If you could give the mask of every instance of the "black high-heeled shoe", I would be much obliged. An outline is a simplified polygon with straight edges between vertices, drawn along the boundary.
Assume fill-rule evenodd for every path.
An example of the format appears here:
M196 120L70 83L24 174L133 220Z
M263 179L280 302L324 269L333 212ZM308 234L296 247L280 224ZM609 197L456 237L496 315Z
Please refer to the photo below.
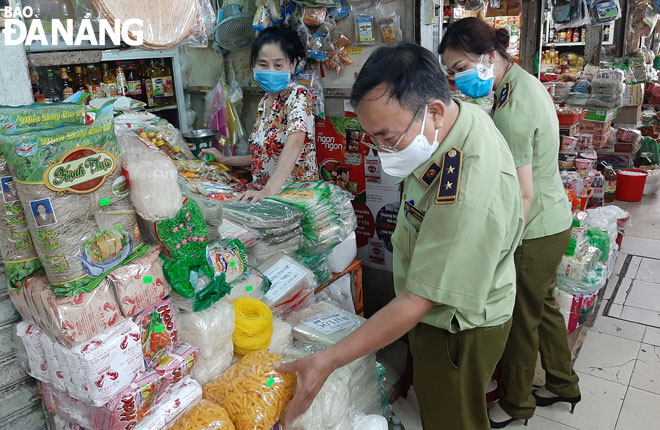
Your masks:
M534 390L533 395L536 400L536 405L540 407L545 407L553 405L560 402L569 403L571 407L570 413L573 414L576 406L581 400L581 395L574 397L559 397L547 398L538 396Z
M492 421L489 416L489 420L491 428L492 429L501 429L506 427L510 424L516 421L518 421L518 419L514 418L512 418L503 422L496 422ZM524 425L527 426L528 424L528 419L524 419Z

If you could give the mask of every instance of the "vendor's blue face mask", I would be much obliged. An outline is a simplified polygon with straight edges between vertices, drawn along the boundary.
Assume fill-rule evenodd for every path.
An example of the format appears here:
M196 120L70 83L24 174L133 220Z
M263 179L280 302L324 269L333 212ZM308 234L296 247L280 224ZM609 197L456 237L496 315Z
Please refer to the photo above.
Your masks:
M489 95L493 88L494 80L494 64L489 67L482 63L483 55L479 59L478 63L472 68L455 74L454 79L456 87L464 94L467 96L475 99Z
M265 70L255 69L253 71L255 81L257 81L262 89L268 93L272 94L276 94L284 90L289 84L291 79L291 75L290 71Z

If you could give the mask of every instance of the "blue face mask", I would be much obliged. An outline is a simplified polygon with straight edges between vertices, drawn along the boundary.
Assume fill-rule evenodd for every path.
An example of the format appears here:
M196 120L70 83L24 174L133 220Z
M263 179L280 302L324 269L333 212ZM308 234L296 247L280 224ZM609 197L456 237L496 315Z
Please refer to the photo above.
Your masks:
M476 66L468 70L454 74L455 85L461 92L467 96L475 99L489 95L493 88L494 80L494 64L489 67L482 63L483 57L482 54Z
M291 78L291 73L287 71L266 70L254 69L253 72L255 81L257 81L262 89L268 93L272 94L276 94L284 90L290 82Z

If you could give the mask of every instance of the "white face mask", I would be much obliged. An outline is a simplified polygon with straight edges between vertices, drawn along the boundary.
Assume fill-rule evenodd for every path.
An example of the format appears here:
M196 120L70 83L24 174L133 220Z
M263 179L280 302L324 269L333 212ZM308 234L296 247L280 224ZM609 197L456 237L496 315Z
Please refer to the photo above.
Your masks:
M428 108L428 104L425 108L421 131L405 149L395 152L390 152L380 151L378 152L383 170L388 174L392 176L405 178L430 158L439 146L439 143L437 139L439 130L436 129L435 136L433 144L429 144L428 140L423 133L425 128L425 124Z

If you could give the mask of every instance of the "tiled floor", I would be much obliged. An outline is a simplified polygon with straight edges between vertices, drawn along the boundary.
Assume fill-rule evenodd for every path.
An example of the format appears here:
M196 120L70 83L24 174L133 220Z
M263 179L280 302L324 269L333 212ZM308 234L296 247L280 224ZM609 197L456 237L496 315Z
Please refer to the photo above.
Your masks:
M621 252L594 325L589 331L575 363L575 369L579 376L583 400L577 406L574 414L570 414L567 404L560 404L546 408L538 408L535 416L526 428L519 422L506 427L528 430L651 430L660 429L660 194L653 197L646 196L640 203L616 203L631 213L631 224L627 229ZM395 405L395 412L401 416L407 430L422 430L413 396L412 400L402 400Z

